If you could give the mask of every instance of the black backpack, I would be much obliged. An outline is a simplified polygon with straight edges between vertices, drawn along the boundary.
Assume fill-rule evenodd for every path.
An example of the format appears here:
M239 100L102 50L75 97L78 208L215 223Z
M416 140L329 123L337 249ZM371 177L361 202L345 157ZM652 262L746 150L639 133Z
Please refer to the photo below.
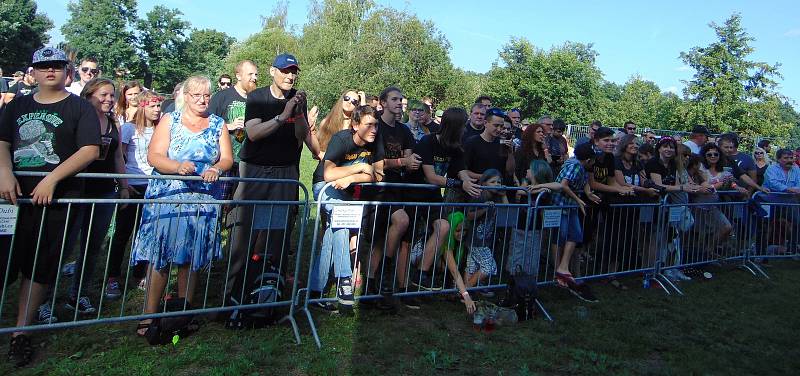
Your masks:
M508 288L505 302L502 305L507 308L515 309L519 322L533 318L536 311L536 300L538 296L538 288L536 274L525 274L519 265L514 274L509 278Z
M285 281L278 270L269 262L267 257L259 256L248 259L247 272L242 274L242 278L238 278L232 293L227 299L227 305L245 305L271 303L280 301L284 294ZM227 318L225 327L229 329L235 329L258 328L277 323L283 315L283 310L277 307L260 307L258 308L236 308Z

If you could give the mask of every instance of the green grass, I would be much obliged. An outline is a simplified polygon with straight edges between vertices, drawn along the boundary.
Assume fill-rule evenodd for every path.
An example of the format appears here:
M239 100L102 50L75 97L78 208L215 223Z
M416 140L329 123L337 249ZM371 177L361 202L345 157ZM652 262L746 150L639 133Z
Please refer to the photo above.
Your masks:
M634 279L624 281L633 289L621 292L603 284L594 284L602 303L584 305L557 287L541 290L542 300L556 320L553 324L540 319L503 327L492 333L474 332L461 304L436 297L418 311L402 310L395 316L357 309L355 317L317 316L317 323L324 348L318 352L302 319L303 345L294 345L290 327L282 326L260 330L229 332L216 323L207 323L199 332L171 346L151 347L133 335L134 324L87 327L35 335L38 352L34 365L16 372L23 375L47 374L140 375L182 375L429 374L475 375L599 374L794 374L800 367L800 349L797 342L800 326L796 313L800 307L800 264L790 260L766 269L773 279L757 278L732 266L713 270L715 277L712 281L682 283L686 296L668 296L658 289L641 290ZM12 373L7 363L1 363L0 374ZM586 306L589 315L577 315L577 306Z

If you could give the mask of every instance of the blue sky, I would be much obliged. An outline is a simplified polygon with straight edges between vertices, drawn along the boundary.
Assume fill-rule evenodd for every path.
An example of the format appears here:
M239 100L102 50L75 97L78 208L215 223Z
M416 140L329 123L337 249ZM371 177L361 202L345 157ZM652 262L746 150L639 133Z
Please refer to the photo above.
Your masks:
M597 64L608 80L622 84L635 74L653 81L664 91L679 92L684 86L681 80L690 79L693 72L678 59L679 53L695 46L708 45L714 38L713 31L707 26L710 21L721 23L734 12L742 13L744 28L757 40L751 44L756 50L751 59L771 63L779 62L784 79L779 81L779 91L794 100L796 109L800 103L800 2L787 0L763 2L734 0L686 1L553 1L548 2L508 0L495 2L481 1L437 1L433 0L395 1L378 0L379 4L406 10L434 23L451 43L450 57L456 66L478 72L486 72L497 58L497 51L512 37L525 37L538 47L547 49L567 41L592 43L599 54ZM221 2L230 5L228 13L220 8L220 1L204 0L139 0L139 11L144 14L157 3L180 9L194 27L221 30L241 40L260 29L260 15L270 15L276 1L238 0ZM56 29L51 34L53 42L62 41L59 29L67 19L66 0L38 0L39 8L55 21ZM288 14L290 23L300 29L306 21L309 7L308 1L289 1Z

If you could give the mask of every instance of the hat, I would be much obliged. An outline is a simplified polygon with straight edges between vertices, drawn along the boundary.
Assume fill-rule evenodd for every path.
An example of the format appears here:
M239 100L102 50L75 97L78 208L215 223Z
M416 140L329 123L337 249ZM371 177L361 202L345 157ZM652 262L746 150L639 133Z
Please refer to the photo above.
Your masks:
M25 73L24 73L21 71L17 71L13 73L12 77L23 77Z
M591 158L595 157L595 152L593 146L591 142L584 142L576 147L574 152L576 159L580 161L587 160Z
M701 125L697 125L693 127L691 133L694 134L702 134L708 136L710 135L710 133L706 127Z
M664 145L668 143L669 143L676 147L677 146L677 142L672 137L668 136L664 136L658 141L656 145L656 149L660 148Z
M295 67L299 70L300 69L297 60L293 55L286 53L277 56L274 60L272 66L279 69L283 69L291 67Z
M56 48L50 47L44 47L34 52L32 59L32 65L47 62L58 62L69 63L65 53L61 50Z

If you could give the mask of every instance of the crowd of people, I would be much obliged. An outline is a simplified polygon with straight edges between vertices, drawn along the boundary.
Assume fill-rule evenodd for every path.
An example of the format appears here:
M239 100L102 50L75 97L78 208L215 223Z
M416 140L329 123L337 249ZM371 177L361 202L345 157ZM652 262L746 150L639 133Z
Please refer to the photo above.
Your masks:
M348 87L321 120L317 107L308 108L306 93L293 87L302 70L292 54L279 54L268 69L268 83L260 88L259 67L250 60L237 63L234 76L221 75L215 85L207 78L193 75L178 85L169 101L135 81L119 84L101 77L98 60L87 56L74 67L61 50L48 47L35 51L30 68L3 95L0 120L0 198L16 205L19 198L29 198L34 205L20 205L13 245L10 236L0 236L0 279L5 280L4 292L21 274L16 327L57 321L48 297L73 244L81 244L74 261L62 269L73 277L65 307L80 314L96 313L91 296L118 300L126 283L135 283L146 291L144 313L156 313L162 305L171 266L177 270L178 297L191 306L199 272L218 260L226 260L225 304L234 304L254 250L265 250L264 261L288 278L287 243L297 216L297 206L217 205L212 200L297 202L297 185L254 181L218 181L220 176L298 181L303 146L320 162L313 174L313 194L323 205L324 230L319 251L313 254L308 287L312 298L326 297L334 287L337 304L316 298L311 307L327 312L352 310L359 287L362 295L381 295L386 298L360 301L365 307L392 308L394 291L456 289L469 314L475 311L475 302L469 293L500 273L536 272L543 242L511 241L507 253L497 241L498 210L505 204L533 205L536 194L545 194L544 204L562 208L559 227L547 238L555 283L588 302L599 301L587 283L579 282L574 266L575 253L597 243L610 260L607 271L631 268L614 249L623 247L653 261L657 247L651 239L645 249L630 245L644 242L637 233L621 239L596 232L601 221L616 216L612 204L657 203L666 195L674 203L721 201L719 191L749 197L755 191L800 193L800 173L793 150L779 149L772 164L770 143L761 143L750 155L741 151L737 134L724 134L711 141L708 129L695 125L687 141L639 129L631 120L617 130L592 121L586 136L571 144L564 121L545 115L534 121L523 120L520 110L497 108L490 97L480 96L468 110L455 107L437 110L432 98L407 99L400 87L388 86L376 97ZM332 227L332 212L337 203L351 200L434 205L377 205L366 208L364 231ZM99 205L74 209L53 201L65 198L169 199L195 203L176 205ZM733 230L732 219L717 207L694 213L696 220L716 236L711 247L722 247ZM12 335L8 358L19 366L29 362L34 350L28 333L19 330ZM153 175L153 179L76 179L78 172ZM108 249L106 277L96 292L94 272L101 249ZM530 210L518 211L514 239L527 238ZM404 296L401 303L412 309L420 308L419 298ZM136 334L146 336L153 320L140 321ZM129 240L131 274L121 273ZM425 185L403 187L358 185L377 182ZM15 176L19 171L46 172L43 177ZM114 235L108 247L102 247L113 219ZM229 247L222 249L222 228L229 230ZM158 175L197 176L201 179L163 179ZM433 278L438 267L446 270L445 279ZM676 268L670 278L689 278ZM444 207L438 203L482 204ZM636 218L618 219L635 226Z

